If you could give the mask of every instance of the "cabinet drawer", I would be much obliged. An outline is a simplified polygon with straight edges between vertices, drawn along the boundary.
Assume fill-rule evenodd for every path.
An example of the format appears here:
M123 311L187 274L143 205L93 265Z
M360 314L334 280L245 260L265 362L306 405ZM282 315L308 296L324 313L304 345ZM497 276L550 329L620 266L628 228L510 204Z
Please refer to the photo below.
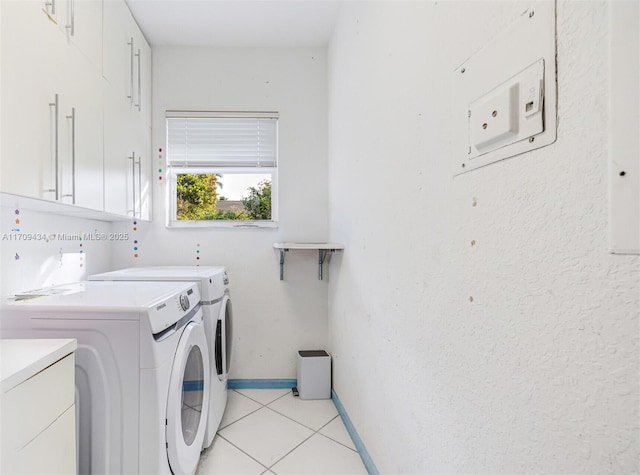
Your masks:
M1 436L3 453L17 451L25 446L50 425L75 403L75 385L74 376L75 354L70 354L27 380L3 395L1 403L2 419Z

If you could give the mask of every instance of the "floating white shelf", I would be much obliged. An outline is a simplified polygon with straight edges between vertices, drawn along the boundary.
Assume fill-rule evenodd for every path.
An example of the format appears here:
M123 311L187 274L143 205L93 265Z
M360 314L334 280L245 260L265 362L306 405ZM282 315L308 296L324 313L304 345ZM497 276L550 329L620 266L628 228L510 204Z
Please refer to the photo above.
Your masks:
M291 250L318 250L318 276L319 280L323 280L323 264L327 255L336 251L344 250L344 245L336 243L326 242L282 242L273 244L274 248L279 250L280 256L280 280L283 280L283 271L284 267L285 253Z

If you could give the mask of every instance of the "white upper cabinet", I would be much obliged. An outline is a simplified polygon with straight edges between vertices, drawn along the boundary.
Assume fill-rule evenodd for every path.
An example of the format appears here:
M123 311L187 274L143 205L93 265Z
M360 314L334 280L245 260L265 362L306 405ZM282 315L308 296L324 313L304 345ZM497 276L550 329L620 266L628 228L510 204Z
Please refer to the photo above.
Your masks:
M152 162L153 164L151 137L151 103L152 99L151 88L151 71L152 66L151 49L138 29L138 35L136 53L139 60L137 71L137 91L134 102L134 106L137 111L136 120L137 124L135 128L137 132L136 139L136 148L140 157L140 163L136 197L137 201L137 217L144 219L151 219L152 181Z
M122 0L104 2L103 11L103 75L111 87L114 96L132 105L133 76L134 54L132 41L133 21L127 6Z
M104 43L103 66L103 74L106 82L104 91L105 111L105 210L114 213L122 214L136 218L149 219L151 191L150 177L151 151L150 131L151 115L151 50L123 0L104 2L103 38Z
M138 154L137 158L138 162L135 179L135 217L150 220L151 218L151 203L152 191L151 168L153 162L151 155L151 129L148 127L141 129L136 138Z
M56 0L57 4L57 19L59 27L61 28L69 43L75 45L95 68L100 71L102 67L102 34L103 12L103 4L102 0Z
M102 170L103 166L101 78L99 68L89 62L82 51L69 43L60 27L61 9L66 4L56 0L56 17L51 14L52 5L46 6L38 2L2 1L2 174L1 191L20 195L78 205L97 210L103 210ZM102 3L94 1L86 1L94 7ZM81 17L75 17L77 26Z
M140 113L138 117L141 126L146 127L150 126L151 94L151 49L141 32L136 25L135 31L133 36L134 44L134 89L133 100L134 108Z
M123 0L52 0L48 1L0 0L1 18L2 160L0 164L0 191L134 217L148 219L150 214L150 160L151 50Z
M61 195L59 170L61 146L59 134L62 120L61 101L65 69L64 63L65 49L64 39L56 25L43 11L44 5L36 2L18 2L2 1L0 5L2 12L1 32L2 36L2 80L1 84L2 104L2 156L1 191L43 199L57 200Z
M150 169L151 164L150 153L150 128L132 127L138 119L128 104L112 100L105 96L104 153L105 211L135 218L149 219L151 194Z
M133 216L132 193L133 169L133 161L129 158L133 153L133 148L130 137L129 121L121 119L130 117L131 113L130 106L123 101L113 101L109 94L110 90L106 90L104 100L104 171L105 211L125 216Z
M127 6L123 0L113 0L104 3L103 39L104 43L103 68L103 75L110 85L115 98L119 98L128 102L131 107L141 112L143 108L150 108L150 81L151 51L149 46L132 17Z
M63 183L63 202L98 210L104 210L103 175L103 119L102 80L91 64L73 58L81 53L73 49L68 72L75 80L65 82L61 115L61 141L64 145L62 149L67 170L61 170L63 176L67 178L67 183Z

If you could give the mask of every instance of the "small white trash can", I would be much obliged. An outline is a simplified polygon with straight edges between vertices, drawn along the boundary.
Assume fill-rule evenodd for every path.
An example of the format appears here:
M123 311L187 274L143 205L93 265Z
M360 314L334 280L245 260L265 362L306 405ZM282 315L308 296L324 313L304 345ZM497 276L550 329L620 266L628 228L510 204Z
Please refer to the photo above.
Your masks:
M319 350L303 351L298 351L297 378L297 386L300 399L331 399L331 357L325 350Z

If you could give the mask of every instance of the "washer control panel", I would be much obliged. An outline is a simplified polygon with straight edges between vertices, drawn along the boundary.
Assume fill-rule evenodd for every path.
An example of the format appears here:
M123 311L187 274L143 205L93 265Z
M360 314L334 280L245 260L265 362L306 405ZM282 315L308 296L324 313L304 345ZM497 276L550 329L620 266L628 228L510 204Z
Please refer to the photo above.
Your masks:
M152 332L155 335L173 326L196 308L201 300L197 284L184 282L173 282L170 284L179 286L174 293L161 300L157 301L153 308L149 310L149 320ZM194 315L194 318L199 318Z

